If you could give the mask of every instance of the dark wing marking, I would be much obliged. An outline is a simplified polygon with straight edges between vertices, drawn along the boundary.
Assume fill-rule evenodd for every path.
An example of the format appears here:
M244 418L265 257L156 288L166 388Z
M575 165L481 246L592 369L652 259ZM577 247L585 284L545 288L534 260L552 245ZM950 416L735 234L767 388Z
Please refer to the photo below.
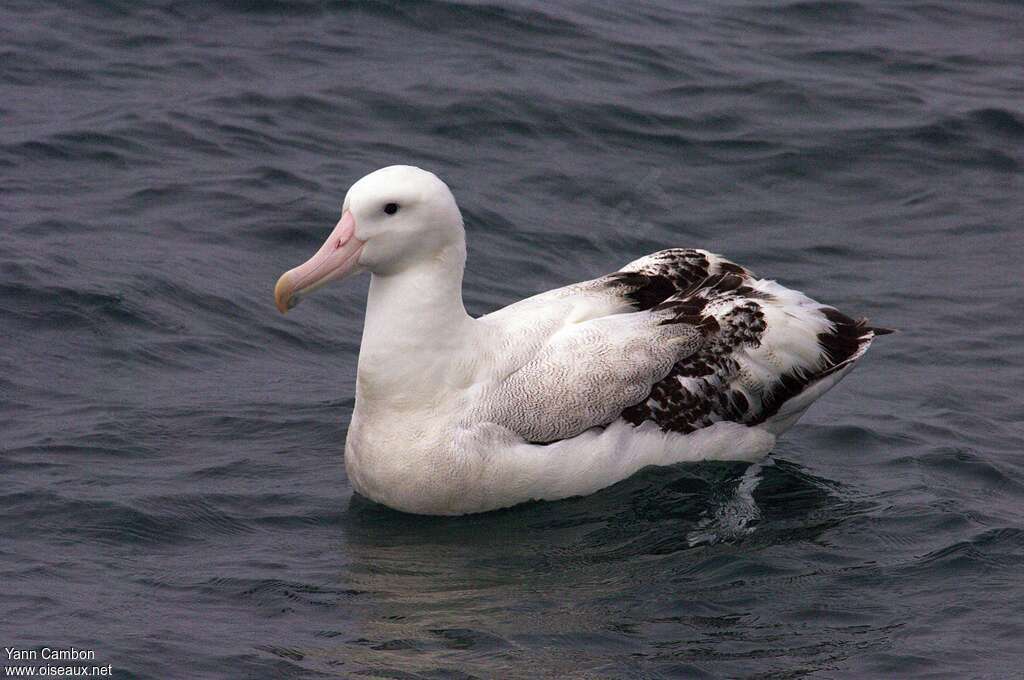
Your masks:
M634 311L640 311L652 309L670 298L706 285L709 278L715 275L732 275L739 280L750 275L748 271L738 265L701 250L680 248L663 250L630 263L618 271L600 279L604 284L614 288L629 301Z
M819 356L813 365L798 365L751 386L751 379L743 375L744 351L759 348L769 330L764 311L764 305L780 304L772 295L749 287L749 274L730 263L726 263L693 290L680 292L656 305L655 310L673 310L677 315L662 323L699 323L708 330L717 325L717 333L710 333L702 349L675 364L667 376L654 385L647 399L624 410L621 417L636 426L649 419L668 431L688 433L720 421L730 421L751 425L759 424L776 414L784 403L802 392L813 383L839 370L858 358L870 343L876 332L864 320L856 321L830 307L818 306L812 310L826 319L832 327L816 335Z
M687 433L723 420L757 426L778 413L782 405L815 383L857 360L875 336L889 331L874 328L771 282L756 280L747 269L707 251L695 249L668 249L643 257L606 276L553 291L505 308L516 312L519 305L577 296L611 302L599 304L575 321L644 310L658 316L661 324L686 324L699 327L706 340L698 351L674 364L667 375L655 383L644 400L623 410L620 417L635 425L651 420L667 431ZM782 359L774 357L768 366L763 362L777 350Z
M794 370L782 375L778 383L763 397L761 409L756 413L750 413L744 422L751 425L761 423L775 415L786 401L798 395L812 384L840 370L859 357L867 348L878 332L869 326L866 319L855 320L831 307L823 306L819 311L834 324L834 329L817 334L818 345L822 348L823 358L822 365L815 370Z

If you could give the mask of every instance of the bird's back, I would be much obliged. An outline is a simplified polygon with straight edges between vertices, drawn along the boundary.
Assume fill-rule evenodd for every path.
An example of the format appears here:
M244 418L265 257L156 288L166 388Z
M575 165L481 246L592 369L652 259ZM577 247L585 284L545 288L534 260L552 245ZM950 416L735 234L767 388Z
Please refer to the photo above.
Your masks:
M792 425L806 408L846 374L867 349L879 330L773 281L755 277L745 268L704 250L670 248L637 260L607 276L543 293L484 317L482 321L509 329L522 353L509 353L506 373L521 384L525 368L538 377L535 391L528 384L515 386L524 403L519 409L507 391L499 393L503 411L517 416L506 424L529 440L541 432L571 435L621 419L636 426L649 421L665 431L687 434L721 421L768 428L775 435ZM577 420L571 432L548 426L544 419L557 418L565 403L586 403L588 399L603 399L614 408L593 409L592 422ZM686 337L672 360L637 345L638 316L647 322L645 339L651 344ZM576 382L552 391L551 374ZM578 348L585 345L603 361L588 361ZM602 374L582 381L580 372L598 369ZM586 338L597 328L606 329L599 338ZM690 342L695 331L700 335L699 343ZM562 438L550 433L542 442ZM549 397L549 409L544 409L545 395Z

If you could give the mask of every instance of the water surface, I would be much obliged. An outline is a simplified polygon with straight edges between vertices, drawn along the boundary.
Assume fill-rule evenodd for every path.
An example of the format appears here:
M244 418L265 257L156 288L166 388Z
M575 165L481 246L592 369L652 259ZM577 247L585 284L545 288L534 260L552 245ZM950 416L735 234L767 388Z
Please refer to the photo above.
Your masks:
M0 8L0 583L0 645L87 648L123 678L1008 677L1024 662L1024 462L1024 304L1021 297L1024 137L1024 8L1012 2L769 2L515 3L261 0L148 2L94 0L75 4L11 1ZM594 276L665 246L702 246L901 334L880 338L857 370L815 407L762 465L711 464L652 470L593 496L456 519L406 517L352 496L340 455L352 404L366 280L326 288L284 319L272 307L276 276L312 253L336 221L346 187L376 167L400 162L428 167L448 181L463 208L470 242L465 301L476 315L533 293Z

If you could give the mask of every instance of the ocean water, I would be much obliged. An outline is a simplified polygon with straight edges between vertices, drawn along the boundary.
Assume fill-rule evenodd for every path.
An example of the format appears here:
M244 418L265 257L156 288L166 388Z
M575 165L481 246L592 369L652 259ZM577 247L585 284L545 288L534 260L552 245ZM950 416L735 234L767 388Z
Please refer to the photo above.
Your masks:
M562 2L219 0L53 2L13 0L0 10L0 646L89 650L119 678L623 678L812 677L1007 678L1019 674L1024 658L1024 311L1020 274L1024 255L1024 6L1009 1ZM284 318L272 306L275 278L311 254L336 222L346 187L377 166L417 163L446 179L461 204L469 233L466 303L476 315L546 289L608 272L641 255L669 246L706 247L850 313L902 331L879 339L855 372L816 405L761 465L703 464L650 470L593 496L449 520L401 515L353 495L342 461L367 280L325 288Z

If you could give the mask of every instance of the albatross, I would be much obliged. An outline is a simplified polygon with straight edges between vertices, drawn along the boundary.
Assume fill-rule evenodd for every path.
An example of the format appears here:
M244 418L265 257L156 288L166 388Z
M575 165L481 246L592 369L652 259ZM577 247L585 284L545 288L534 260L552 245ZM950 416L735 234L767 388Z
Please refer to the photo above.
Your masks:
M629 477L643 467L709 460L759 461L810 406L853 368L877 335L888 332L846 315L708 251L675 247L637 259L613 273L535 295L478 318L469 316L461 298L466 248L462 215L447 184L430 172L412 166L390 166L363 177L348 190L337 225L310 260L282 274L275 287L275 305L283 314L322 285L368 271L371 277L358 363L355 404L345 443L345 469L356 493L406 513L454 515L488 511L534 500L554 500L589 494Z

